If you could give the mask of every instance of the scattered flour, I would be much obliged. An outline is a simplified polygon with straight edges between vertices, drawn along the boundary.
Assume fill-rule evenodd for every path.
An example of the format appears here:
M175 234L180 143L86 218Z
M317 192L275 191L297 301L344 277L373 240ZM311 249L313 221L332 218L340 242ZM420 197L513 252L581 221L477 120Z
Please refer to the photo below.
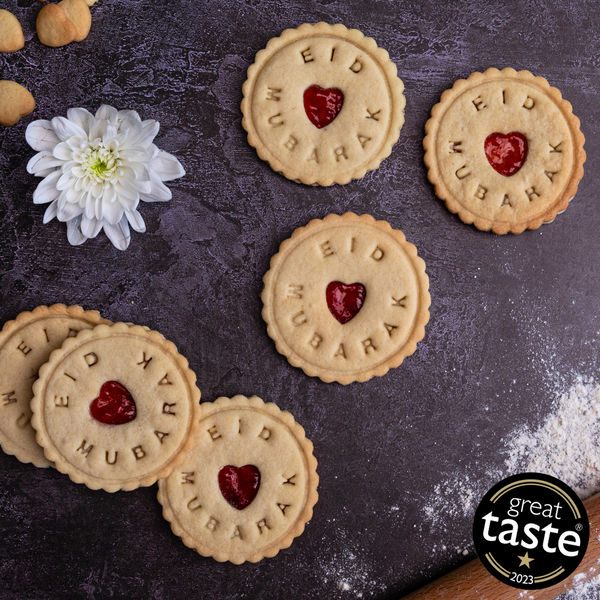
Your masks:
M559 397L554 403L552 412L540 428L534 431L524 428L511 436L508 446L507 470L509 474L528 471L550 474L567 483L583 500L600 490L600 385L591 380L585 380L579 376L569 391Z
M320 570L325 584L333 583L341 593L334 597L353 599L371 598L386 590L386 585L381 581L376 580L373 576L374 570L373 566L361 550L354 550L350 544L342 550L329 555L325 553L319 558L317 563ZM348 538L343 530L338 530L337 535L344 539Z
M583 500L600 491L600 385L590 378L578 377L568 391L557 396L545 421L537 428L522 427L514 431L505 441L506 460L504 469L491 468L483 473L474 468L471 474L465 471L453 473L435 487L429 501L424 508L425 519L433 531L450 534L453 540L456 536L456 525L461 519L470 523L480 499L498 480L513 474L523 472L538 472L552 475L568 484ZM561 596L560 600L600 600L600 575L590 574L577 576L573 590ZM473 551L469 528L463 540L459 540L458 545L435 545L432 552L452 550L466 555ZM458 504L456 498L462 498Z

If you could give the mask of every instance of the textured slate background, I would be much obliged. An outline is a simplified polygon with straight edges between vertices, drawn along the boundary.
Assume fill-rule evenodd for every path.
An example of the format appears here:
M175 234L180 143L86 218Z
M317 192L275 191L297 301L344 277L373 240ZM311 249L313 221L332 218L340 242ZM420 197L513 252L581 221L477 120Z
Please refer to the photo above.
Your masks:
M28 44L18 53L0 56L0 78L22 82L36 97L37 110L14 127L0 130L0 318L2 322L40 304L63 302L100 310L105 317L148 325L174 341L197 373L204 401L223 395L256 394L292 412L314 442L321 480L314 518L290 549L256 565L219 564L186 548L163 520L153 487L128 493L93 492L52 470L39 470L0 453L0 599L128 598L396 598L474 557L470 541L471 519L440 514L441 527L426 522L423 510L435 487L449 473L462 469L486 484L490 468L503 468L504 439L518 424L539 422L549 410L554 391L570 384L573 374L598 375L600 214L597 209L600 5L592 0L481 1L235 0L101 0L92 8L93 30L84 42L53 50L40 45L34 33L39 3L31 0L1 0L23 23ZM431 283L431 320L417 352L385 377L345 387L308 378L276 352L261 318L261 279L280 243L312 218L348 211L371 214L404 231L426 261ZM570 208L552 224L518 236L497 237L463 224L438 201L426 179L421 143L430 109L455 80L491 66L525 69L546 77L573 105L587 139L586 175ZM257 51L286 28L323 20L358 28L388 50L406 86L406 124L390 158L360 181L325 189L297 185L272 172L246 143L239 107L245 72ZM73 105L95 110L102 103L135 110L162 123L156 144L180 157L188 176L171 184L172 202L141 206L149 232L134 235L129 250L119 253L104 236L73 249L67 242L64 223L42 224L43 209L30 201L38 181L24 170L32 152L23 139L28 121L62 115Z

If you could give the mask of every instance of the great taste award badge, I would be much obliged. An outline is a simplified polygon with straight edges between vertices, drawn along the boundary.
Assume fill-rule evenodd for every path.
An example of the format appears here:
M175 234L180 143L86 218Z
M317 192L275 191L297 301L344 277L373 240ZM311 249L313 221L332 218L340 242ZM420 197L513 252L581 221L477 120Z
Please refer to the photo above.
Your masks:
M491 574L506 585L521 589L540 589L552 586L567 578L579 565L585 554L589 539L589 523L586 511L581 501L571 488L556 478L539 473L525 473L508 477L497 484L484 496L475 514L473 533L475 548L482 563Z

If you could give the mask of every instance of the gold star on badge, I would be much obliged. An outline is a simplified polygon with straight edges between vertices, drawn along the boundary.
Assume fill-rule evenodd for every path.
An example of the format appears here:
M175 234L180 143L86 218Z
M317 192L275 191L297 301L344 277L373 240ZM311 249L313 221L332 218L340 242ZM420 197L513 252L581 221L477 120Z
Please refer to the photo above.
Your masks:
M518 556L518 557L521 561L519 565L519 567L524 565L530 568L530 562L534 560L533 558L528 557L528 552L523 556Z

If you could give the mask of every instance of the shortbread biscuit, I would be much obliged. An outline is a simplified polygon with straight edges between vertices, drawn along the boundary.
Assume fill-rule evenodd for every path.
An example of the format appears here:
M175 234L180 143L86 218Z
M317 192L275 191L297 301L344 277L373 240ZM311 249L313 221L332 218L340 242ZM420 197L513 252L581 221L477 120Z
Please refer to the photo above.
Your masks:
M74 41L79 42L83 41L88 36L91 26L91 13L88 4L83 0L61 0L58 5L63 9L68 19L72 22L76 29L76 33Z
M313 507L317 501L317 462L313 454L313 446L290 413L281 411L275 404L265 403L256 396L249 398L239 395L232 398L220 398L213 403L202 403L202 415L195 447L167 479L159 480L158 500L162 504L164 517L170 522L173 531L188 546L203 556L210 556L217 560L240 564L246 561L253 562L276 555L281 549L289 547L294 539L304 531L305 523L312 517Z
M39 40L44 45L52 47L61 47L75 40L78 36L78 32L77 28L71 21L62 7L57 4L47 4L43 6L38 15L36 23L36 28Z
M191 447L198 425L200 391L195 384L196 378L184 357L177 353L175 346L159 333L140 326L118 323L112 326L102 325L66 341L60 349L52 353L49 362L40 369L39 379L34 385L34 397L31 403L33 413L32 424L37 432L37 441L58 470L69 475L74 482L111 492L152 485L158 478L167 476Z
M31 463L38 467L48 467L50 463L35 439L36 434L30 422L31 416L30 402L33 396L32 385L37 378L40 367L48 361L51 352L61 347L66 338L75 336L81 329L90 329L101 323L111 323L95 311L85 311L79 306L67 306L57 304L49 307L40 305L32 311L20 313L15 320L7 322L0 333L0 445L5 452L14 456L22 462Z
M0 8L0 53L11 53L23 48L25 41L21 25L17 18L10 12Z
M284 31L281 36L270 40L265 49L261 50L248 70L248 78L243 87L242 124L248 133L248 141L257 151L260 158L268 162L273 169L290 179L307 184L327 186L335 183L342 184L364 176L366 172L377 168L383 159L390 155L404 121L404 87L387 52L357 30L349 30L341 24L318 23Z
M7 126L11 126L17 123L22 117L31 113L35 107L35 102L33 97L28 90L16 82L7 80L0 80L0 125Z
M571 104L563 99L559 90L550 86L543 77L535 77L529 72L507 68L502 70L489 69L482 73L473 73L465 80L458 80L451 89L445 91L426 125L426 136L423 142L429 181L434 184L436 195L446 203L447 208L464 222L498 234L517 234L553 220L557 214L565 210L577 190L586 156L583 149L584 137L579 128L579 119L573 115Z
M341 216L329 214L324 220L313 220L307 226L297 229L290 238L282 243L278 253L271 260L271 267L264 277L264 289L261 295L264 306L262 314L268 326L268 333L275 342L278 351L286 356L292 365L302 368L306 374L318 377L326 382L349 383L383 375L391 368L399 366L405 357L415 352L417 343L424 338L424 328L429 319L430 299L424 261L418 256L415 246L407 242L402 232L393 229L386 221L376 221L372 216L347 213Z

